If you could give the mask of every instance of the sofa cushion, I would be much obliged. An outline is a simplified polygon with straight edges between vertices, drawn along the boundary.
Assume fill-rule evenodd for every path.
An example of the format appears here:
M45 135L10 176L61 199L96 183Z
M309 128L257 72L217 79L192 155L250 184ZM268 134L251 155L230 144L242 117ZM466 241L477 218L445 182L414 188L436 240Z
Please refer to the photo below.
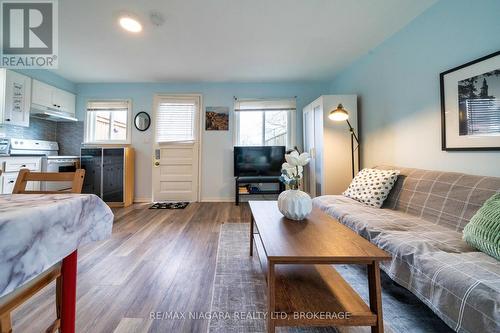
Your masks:
M472 246L490 255L500 261L500 194L496 194L489 199L488 199L473 217L470 222L466 225L463 231L463 239Z
M392 209L419 217L429 222L443 226L456 231L461 231L484 202L494 194L500 191L500 177L477 176L460 173L426 170L388 166L380 166L376 169L397 169L401 171L396 183L385 202L383 207Z
M322 196L314 199L313 204L392 255L392 260L381 264L381 268L395 281L415 294L451 327L458 332L500 332L500 266L495 259L469 246L462 238L461 232L451 230L443 226L434 224L419 217L388 209L375 209L343 196Z
M370 206L380 208L389 194L397 179L399 172L398 170L382 170L365 168L358 173L347 188L343 195L350 198Z

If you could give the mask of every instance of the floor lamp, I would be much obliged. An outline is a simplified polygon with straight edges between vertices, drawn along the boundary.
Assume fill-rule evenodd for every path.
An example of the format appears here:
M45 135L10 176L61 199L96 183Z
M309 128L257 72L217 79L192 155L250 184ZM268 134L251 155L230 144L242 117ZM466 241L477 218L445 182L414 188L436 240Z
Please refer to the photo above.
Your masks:
M349 114L347 110L345 110L342 104L338 104L337 108L331 111L328 116L330 120L339 122L344 120L347 122L351 136L351 151L352 173L352 177L355 178L355 152L357 149L358 161L358 170L359 172L360 161L359 140L355 133L354 129L351 125L348 119L349 118ZM354 141L356 141L356 147L354 147Z

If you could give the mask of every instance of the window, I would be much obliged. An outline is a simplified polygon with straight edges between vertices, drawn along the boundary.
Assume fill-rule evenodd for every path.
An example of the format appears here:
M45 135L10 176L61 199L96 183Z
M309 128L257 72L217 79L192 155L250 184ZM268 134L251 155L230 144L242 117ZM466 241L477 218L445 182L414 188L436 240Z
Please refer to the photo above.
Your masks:
M195 141L197 135L195 130L199 105L199 97L194 96L178 97L160 96L157 98L155 120L156 127L155 132L156 142L160 143L173 142L190 142Z
M266 146L281 145L290 148L295 145L294 138L294 125L296 105L295 99L289 99L279 100L276 99L272 100L236 100L235 104L236 136L235 144L241 146Z
M129 100L115 100L113 101L89 101L87 105L85 140L86 143L130 143L130 124L131 104Z

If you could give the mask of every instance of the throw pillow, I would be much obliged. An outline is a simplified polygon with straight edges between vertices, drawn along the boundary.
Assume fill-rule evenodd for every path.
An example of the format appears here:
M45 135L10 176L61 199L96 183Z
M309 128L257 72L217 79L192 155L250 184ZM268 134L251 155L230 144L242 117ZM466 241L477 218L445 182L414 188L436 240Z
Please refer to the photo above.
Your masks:
M368 169L367 168L360 171L353 180L343 195L370 206L380 208L394 185L400 172L399 170L390 170Z
M471 246L499 260L500 260L500 193L497 193L487 200L471 219L469 223L465 227L463 231L463 239Z

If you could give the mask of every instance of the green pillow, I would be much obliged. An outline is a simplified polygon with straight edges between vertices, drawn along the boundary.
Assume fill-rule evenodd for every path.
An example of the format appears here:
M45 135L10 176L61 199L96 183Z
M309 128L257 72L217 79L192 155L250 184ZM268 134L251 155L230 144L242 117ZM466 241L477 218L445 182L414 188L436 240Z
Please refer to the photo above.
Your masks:
M463 231L463 238L468 244L493 257L500 261L500 193L497 193L487 200L471 219L469 223L465 227Z

